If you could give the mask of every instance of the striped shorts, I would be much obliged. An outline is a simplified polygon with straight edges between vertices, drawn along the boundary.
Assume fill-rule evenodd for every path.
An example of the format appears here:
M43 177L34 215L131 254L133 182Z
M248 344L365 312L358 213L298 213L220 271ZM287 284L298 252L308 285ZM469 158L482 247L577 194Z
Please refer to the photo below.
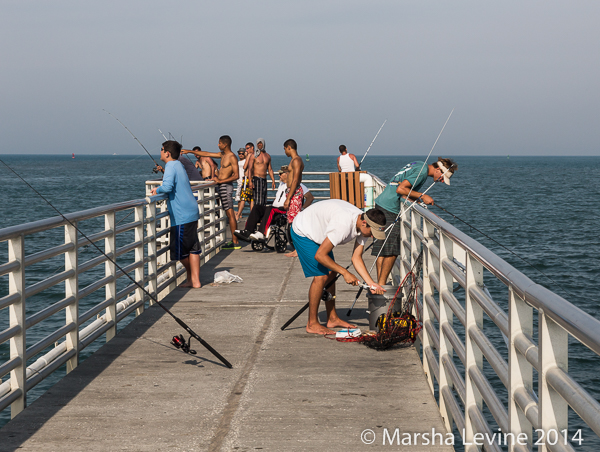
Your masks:
M253 196L255 205L266 205L267 197L267 178L261 178L253 176L252 180L253 184Z
M233 209L233 183L226 183L222 184L217 184L217 192L220 199L222 208L226 211L232 209Z

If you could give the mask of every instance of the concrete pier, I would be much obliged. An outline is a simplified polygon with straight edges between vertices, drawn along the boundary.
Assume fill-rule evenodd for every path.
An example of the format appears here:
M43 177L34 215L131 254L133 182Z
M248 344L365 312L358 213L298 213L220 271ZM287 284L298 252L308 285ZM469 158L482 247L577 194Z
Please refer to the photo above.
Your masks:
M307 300L309 279L305 279L298 260L273 252L254 253L248 245L238 251L223 251L201 269L203 288L198 290L176 289L163 303L235 366L229 370L197 342L191 342L198 355L188 355L170 345L171 336L184 332L159 306L152 307L125 328L113 339L0 430L0 451L105 451L109 450L152 451L312 451L333 450L356 451L369 450L452 451L452 446L423 445L421 439L409 446L389 445L397 428L401 440L404 433L446 433L414 347L378 352L356 343L343 343L305 333L306 312L284 332L279 329ZM343 318L357 291L342 281L338 285L338 311ZM215 271L226 270L243 278L243 283L219 286L210 285ZM352 321L364 330L369 329L364 294L353 312ZM343 267L349 264L351 245L335 249L336 259Z

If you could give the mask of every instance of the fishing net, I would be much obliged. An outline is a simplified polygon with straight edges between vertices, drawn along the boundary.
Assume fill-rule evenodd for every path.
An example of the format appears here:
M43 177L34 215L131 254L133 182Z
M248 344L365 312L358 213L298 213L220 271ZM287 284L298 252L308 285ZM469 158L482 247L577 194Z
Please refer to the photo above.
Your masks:
M354 338L336 338L342 342L359 342L370 348L378 350L385 350L400 344L413 344L422 328L420 309L420 303L418 297L418 278L422 268L423 253L421 252L411 270L403 279L389 305L387 312L381 315L376 321L377 333L368 332Z

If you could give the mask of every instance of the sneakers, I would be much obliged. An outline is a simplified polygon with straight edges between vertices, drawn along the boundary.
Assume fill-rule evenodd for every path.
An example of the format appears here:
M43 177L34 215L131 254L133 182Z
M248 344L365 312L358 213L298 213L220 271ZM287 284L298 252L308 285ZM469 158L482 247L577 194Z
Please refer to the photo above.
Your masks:
M258 231L253 233L249 236L251 239L259 241L260 240L265 240L265 236L260 232Z
M237 250L241 249L241 245L239 243L235 245L233 241L230 241L223 245L222 248L224 250Z
M234 233L235 236L240 239L249 242L250 240L250 231L248 231L244 229L245 230L235 230Z

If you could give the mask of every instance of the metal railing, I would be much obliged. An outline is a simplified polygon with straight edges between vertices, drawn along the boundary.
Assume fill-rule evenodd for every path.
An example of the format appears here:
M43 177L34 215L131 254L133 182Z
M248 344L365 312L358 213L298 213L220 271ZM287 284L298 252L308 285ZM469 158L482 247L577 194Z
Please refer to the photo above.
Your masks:
M468 451L480 449L474 440L476 434L491 435L499 432L491 428L484 414L484 404L505 437L501 442L508 445L509 450L522 451L531 450L535 444L540 451L574 451L567 434L569 406L595 433L600 435L600 404L568 374L568 342L570 337L600 356L600 321L530 279L473 239L421 206L416 206L401 221L401 255L397 262L392 276L397 284L410 271L421 250L425 253L421 280L423 329L416 344L422 355L422 362L431 391L438 394L438 404L448 432L456 426ZM506 289L508 312L502 309L484 285L484 278L494 278ZM484 372L484 359L508 393L508 403L503 403ZM508 363L489 339L493 323L503 335L508 348ZM501 451L501 446L485 440L483 450ZM538 313L537 338L534 332L534 310ZM459 300L455 293L461 286L464 291L464 300ZM537 392L533 381L537 371Z
M0 242L8 243L8 260L0 264L0 276L8 275L8 294L0 298L0 311L7 308L9 315L9 326L0 332L0 344L10 341L10 358L0 364L0 380L10 373L10 377L0 384L0 412L10 405L12 418L25 408L27 392L49 375L65 364L67 373L77 367L80 352L105 333L107 342L115 336L118 323L133 313L140 315L151 300L139 287L128 279L125 274L129 274L153 296L160 300L173 290L185 278L183 266L167 258L168 245L169 217L164 194L153 197L100 207L66 215L68 219L89 237L89 241L83 238L73 226L60 216L0 230ZM226 218L221 207L216 204L214 183L194 183L192 189L197 199L200 216L198 232L203 249L201 264L205 263L218 252L225 239ZM35 277L27 268L36 264L55 266L54 258L61 259L64 255L64 269L38 282L27 284L28 278ZM56 299L58 293L61 299L28 316L28 300L37 295L51 292ZM28 332L37 325L50 318L61 326L34 343L28 338ZM35 238L40 234L47 236L57 232L57 228L64 228L64 239L59 245L39 250ZM85 250L90 241L102 245L105 253L123 269L118 271L113 262L103 255L84 260L90 253ZM94 233L87 232L103 221L104 226ZM96 267L104 263L104 272Z

